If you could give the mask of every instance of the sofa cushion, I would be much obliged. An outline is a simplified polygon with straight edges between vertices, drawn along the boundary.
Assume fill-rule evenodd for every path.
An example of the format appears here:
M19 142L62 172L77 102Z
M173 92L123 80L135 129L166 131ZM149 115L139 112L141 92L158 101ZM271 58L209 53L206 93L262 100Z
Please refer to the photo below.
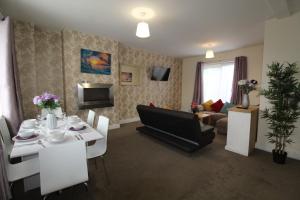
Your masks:
M224 118L223 118L217 121L216 124L216 129L218 134L222 134L225 135L227 134L228 118L226 117Z
M235 106L236 105L226 102L223 106L221 110L220 111L221 113L228 114L228 109Z
M204 108L204 110L209 111L213 110L212 109L211 106L213 103L213 101L211 100L209 100L207 101L202 104Z
M211 106L212 110L216 112L220 112L220 111L222 108L224 104L223 103L221 99L219 99L219 100L212 104Z

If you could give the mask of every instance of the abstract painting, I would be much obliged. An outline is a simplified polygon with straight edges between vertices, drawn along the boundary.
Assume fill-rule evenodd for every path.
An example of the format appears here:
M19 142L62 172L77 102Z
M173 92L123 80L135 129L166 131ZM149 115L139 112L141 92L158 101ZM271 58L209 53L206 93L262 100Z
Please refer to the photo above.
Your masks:
M84 73L102 74L107 75L111 75L111 54L94 51L86 49L81 49L81 72Z

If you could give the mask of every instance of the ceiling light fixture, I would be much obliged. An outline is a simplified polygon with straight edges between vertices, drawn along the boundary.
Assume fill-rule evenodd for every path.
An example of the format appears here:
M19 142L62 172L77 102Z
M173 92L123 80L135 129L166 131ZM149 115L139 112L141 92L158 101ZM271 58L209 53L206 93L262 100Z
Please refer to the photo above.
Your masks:
M136 36L140 38L146 38L150 37L150 34L149 27L148 23L144 22L139 22L137 25Z
M214 58L214 51L212 50L208 50L207 49L205 58L209 58L207 59L211 58Z
M154 17L155 14L153 10L149 8L141 7L139 7L132 10L132 15L136 18L142 21L137 24L136 35L137 37L142 38L146 38L150 37L150 35L149 24L144 20L148 20Z

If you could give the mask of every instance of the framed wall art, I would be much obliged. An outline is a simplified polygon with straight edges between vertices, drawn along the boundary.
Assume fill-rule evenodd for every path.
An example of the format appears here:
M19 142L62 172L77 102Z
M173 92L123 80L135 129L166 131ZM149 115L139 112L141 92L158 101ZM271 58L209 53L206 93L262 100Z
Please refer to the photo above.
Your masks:
M139 83L139 78L140 74L139 73L139 69L137 67L125 65L121 65L120 68L120 85L138 85Z
M95 51L90 50L86 49L81 49L81 72L84 73L102 74L107 75L111 75L111 55L112 54Z

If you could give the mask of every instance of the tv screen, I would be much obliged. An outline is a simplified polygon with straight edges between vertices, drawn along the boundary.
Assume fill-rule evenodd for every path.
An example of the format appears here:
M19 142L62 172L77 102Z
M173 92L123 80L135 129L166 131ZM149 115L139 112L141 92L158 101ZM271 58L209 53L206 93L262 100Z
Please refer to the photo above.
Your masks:
M169 76L170 72L170 68L158 67L153 67L152 71L151 80L160 81L168 81Z

